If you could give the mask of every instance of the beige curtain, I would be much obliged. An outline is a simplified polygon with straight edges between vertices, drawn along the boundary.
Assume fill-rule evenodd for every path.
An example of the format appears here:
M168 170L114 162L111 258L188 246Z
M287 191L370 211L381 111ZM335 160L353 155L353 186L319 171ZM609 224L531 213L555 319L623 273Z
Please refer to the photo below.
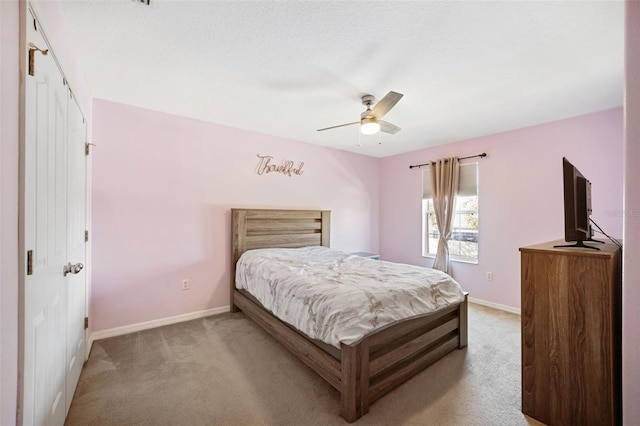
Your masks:
M457 191L459 178L459 164L458 157L438 159L430 164L432 195L437 225L440 234L436 256L433 267L446 273L449 273L449 253L447 240L450 238L451 234L453 214L455 207L455 195Z

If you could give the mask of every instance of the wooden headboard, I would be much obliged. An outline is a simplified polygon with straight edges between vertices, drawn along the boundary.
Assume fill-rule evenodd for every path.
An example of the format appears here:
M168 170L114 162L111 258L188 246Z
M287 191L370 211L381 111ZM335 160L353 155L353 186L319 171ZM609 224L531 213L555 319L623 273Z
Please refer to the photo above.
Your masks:
M262 248L293 248L311 246L330 246L330 211L324 210L292 210L258 209L231 209L232 242L231 247L231 274L230 279L231 289L231 310L234 306L233 297L235 286L235 277L237 261L244 252L248 250Z

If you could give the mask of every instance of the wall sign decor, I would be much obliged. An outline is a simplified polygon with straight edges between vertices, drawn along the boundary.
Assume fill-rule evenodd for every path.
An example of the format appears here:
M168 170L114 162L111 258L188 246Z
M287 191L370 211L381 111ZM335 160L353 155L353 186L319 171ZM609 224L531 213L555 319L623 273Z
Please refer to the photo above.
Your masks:
M297 175L299 176L303 174L303 170L304 162L298 162L297 166L294 165L294 161L288 160L282 160L280 165L272 164L273 157L271 156L257 154L259 161L256 171L257 175L261 175L271 173L280 173L289 176Z

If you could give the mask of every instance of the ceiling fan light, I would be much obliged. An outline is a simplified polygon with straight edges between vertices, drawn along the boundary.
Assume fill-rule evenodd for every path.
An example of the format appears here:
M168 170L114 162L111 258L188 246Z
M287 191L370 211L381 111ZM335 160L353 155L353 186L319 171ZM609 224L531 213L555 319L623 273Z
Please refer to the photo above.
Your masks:
M362 134L369 135L377 133L380 131L380 126L376 121L375 119L371 118L366 118L361 121L361 129L360 129Z

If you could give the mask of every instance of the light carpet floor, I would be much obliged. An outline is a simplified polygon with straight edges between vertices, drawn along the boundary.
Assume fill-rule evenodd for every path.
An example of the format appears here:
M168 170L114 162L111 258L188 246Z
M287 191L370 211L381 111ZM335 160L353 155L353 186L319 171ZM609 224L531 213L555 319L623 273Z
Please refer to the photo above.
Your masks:
M346 425L339 415L340 395L334 389L243 314L228 313L96 341L83 371L66 422L70 425ZM356 425L533 425L542 424L521 413L520 316L473 304L469 304L469 346L463 350L456 350L371 405L369 413L357 421Z

